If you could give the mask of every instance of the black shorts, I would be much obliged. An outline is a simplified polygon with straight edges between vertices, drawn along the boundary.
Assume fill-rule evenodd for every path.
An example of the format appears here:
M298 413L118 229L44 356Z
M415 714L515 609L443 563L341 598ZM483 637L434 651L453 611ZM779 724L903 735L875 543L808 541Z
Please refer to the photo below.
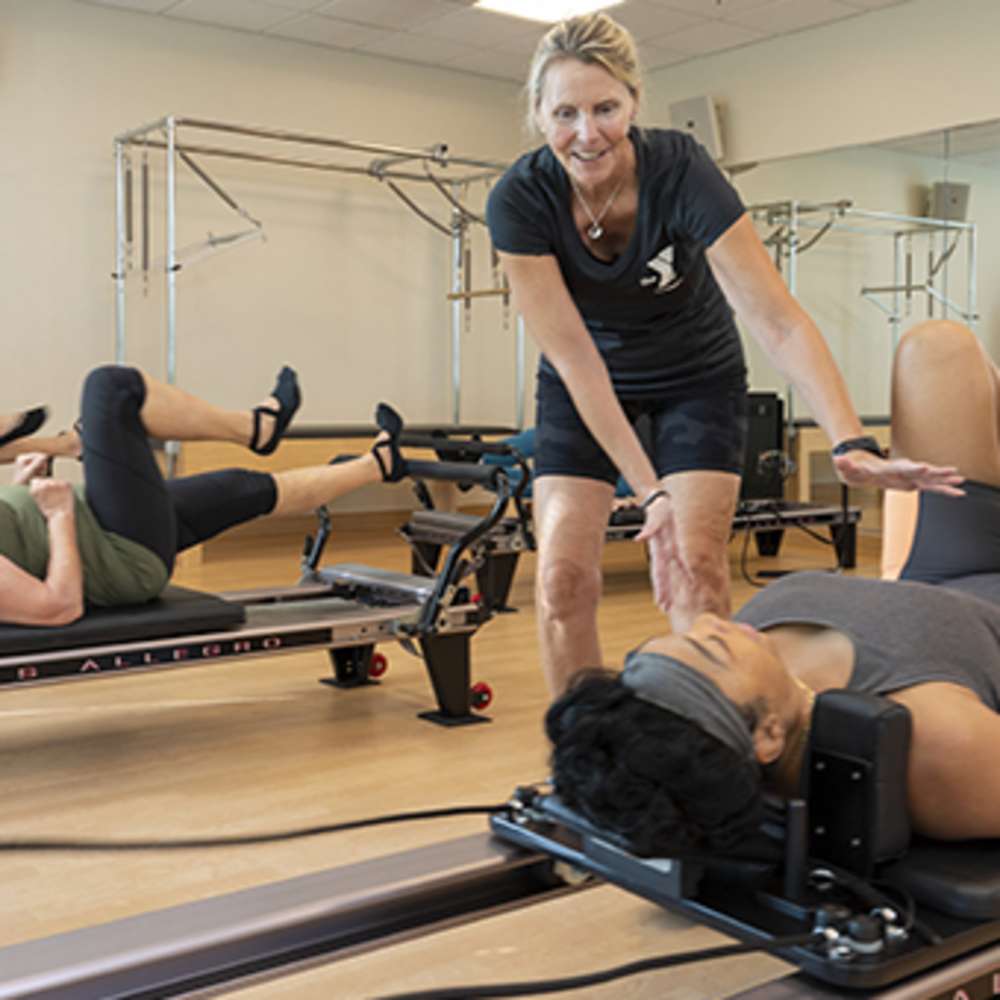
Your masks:
M919 497L918 519L910 552L899 579L971 589L961 585L962 578L990 574L1000 574L1000 488L969 480L961 484L966 493L965 497L949 497L934 493L922 492Z
M658 477L684 471L709 470L742 474L748 426L746 386L709 387L701 395L629 399L620 401L626 415L636 429ZM550 375L540 372L536 388L537 422L534 476L565 475L601 480L614 485L619 477L619 471L594 438L580 417L563 383Z

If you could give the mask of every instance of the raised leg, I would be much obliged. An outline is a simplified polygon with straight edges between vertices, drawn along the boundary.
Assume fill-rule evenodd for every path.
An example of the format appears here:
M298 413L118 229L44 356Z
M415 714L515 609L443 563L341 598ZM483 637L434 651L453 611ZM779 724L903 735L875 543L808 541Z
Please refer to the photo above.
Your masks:
M956 466L963 476L986 484L1000 486L1000 375L971 329L951 321L929 321L912 328L901 340L895 356L892 379L892 452L914 460ZM882 577L896 579L911 550L917 519L918 494L887 491L884 498L882 541Z
M195 441L200 440L226 441L248 446L254 441L254 410L225 410L178 387L161 382L142 372L146 392L140 415L143 425L151 436L167 440ZM271 438L277 418L271 411L281 412L282 401L272 394L263 401L258 418L260 425L258 441L267 441Z

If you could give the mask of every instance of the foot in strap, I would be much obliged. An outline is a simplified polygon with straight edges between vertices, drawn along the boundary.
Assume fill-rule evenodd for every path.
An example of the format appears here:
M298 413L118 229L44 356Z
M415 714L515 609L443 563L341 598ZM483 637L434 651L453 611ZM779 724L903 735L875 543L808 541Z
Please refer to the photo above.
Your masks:
M388 403L380 402L376 409L375 416L376 424L383 433L375 443L371 450L380 468L384 482L396 482L408 475L408 466L399 449L399 440L403 427L403 419Z
M285 432L301 403L301 396L295 371L286 365L281 370L271 395L278 403L277 407L265 405L256 406L252 411L253 419L253 429L249 445L252 451L260 455L270 455L275 451ZM262 423L265 416L274 417L274 422L269 434L264 437Z
M45 407L37 407L22 412L15 418L14 422L7 431L0 435L0 447L17 440L35 433L40 428L47 418L48 412Z

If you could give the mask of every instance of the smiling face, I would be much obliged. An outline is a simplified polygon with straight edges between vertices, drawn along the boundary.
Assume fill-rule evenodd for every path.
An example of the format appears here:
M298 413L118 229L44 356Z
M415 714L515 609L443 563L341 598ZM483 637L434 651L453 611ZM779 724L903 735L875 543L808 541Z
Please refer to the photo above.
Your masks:
M634 152L627 133L637 111L636 98L628 87L598 65L582 62L572 57L552 62L547 68L536 112L536 123L543 134L550 149L581 189L590 192L612 188L634 171Z

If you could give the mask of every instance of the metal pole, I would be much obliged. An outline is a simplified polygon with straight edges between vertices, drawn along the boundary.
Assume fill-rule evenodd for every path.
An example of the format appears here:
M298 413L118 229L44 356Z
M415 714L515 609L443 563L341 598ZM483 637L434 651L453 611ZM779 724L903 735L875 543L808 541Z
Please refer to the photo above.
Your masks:
M176 361L177 355L176 330L176 121L171 115L166 121L167 130L166 175L166 311L167 333L166 382L172 385L176 384ZM165 446L167 459L167 474L171 477L175 474L179 447L177 441L168 441Z
M967 310L969 327L975 330L978 324L977 302L977 229L974 224L968 231L968 254L969 260L968 265L969 269L968 286L968 301Z
M795 298L797 290L797 259L799 216L799 201L790 201L789 206L789 240L788 263L788 286L790 294ZM792 426L795 414L794 395L794 389L791 383L786 383L786 393L787 409L786 418L788 426Z
M456 425L460 423L461 405L461 334L463 313L461 299L457 297L452 300L452 314L451 318L452 332L452 422ZM456 209L452 210L452 293L462 293L464 285L462 272L464 256L465 225L462 214Z
M125 242L125 182L124 145L119 141L115 141L114 147L116 186L116 215L115 278L116 291L115 306L115 363L122 364L125 358L126 255Z
M890 318L892 351L894 356L899 341L901 321L900 310L900 299L899 290L902 280L902 266L901 243L902 235L899 231L894 234L893 259L894 286L892 296L892 313Z
M177 355L176 332L176 124L172 116L167 119L166 188L166 284L167 300L166 304L167 340L166 363L166 381L171 385L176 384L176 359Z
M515 356L516 360L516 426L519 431L524 429L525 425L525 328L523 316L518 312L516 319Z

